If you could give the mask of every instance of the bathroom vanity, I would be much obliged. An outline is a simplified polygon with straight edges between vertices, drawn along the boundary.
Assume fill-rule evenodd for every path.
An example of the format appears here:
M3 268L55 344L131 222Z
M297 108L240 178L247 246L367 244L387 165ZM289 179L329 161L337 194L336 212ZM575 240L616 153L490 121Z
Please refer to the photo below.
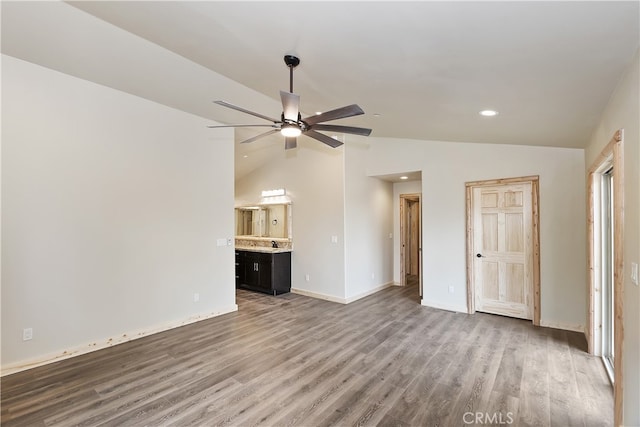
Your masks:
M286 249L259 247L236 249L235 253L236 261L236 287L277 295L284 293L289 292L291 288L291 251Z
M236 207L236 248L235 253L236 287L277 295L291 291L291 258L292 254L291 225L291 206L289 202L280 204L266 204Z

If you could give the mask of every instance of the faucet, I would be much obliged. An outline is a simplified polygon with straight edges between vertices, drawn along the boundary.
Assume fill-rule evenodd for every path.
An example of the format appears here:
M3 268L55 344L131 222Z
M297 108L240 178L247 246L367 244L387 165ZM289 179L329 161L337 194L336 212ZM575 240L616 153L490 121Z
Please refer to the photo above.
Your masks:
M271 241L272 247L273 248L278 248L278 245L276 241Z

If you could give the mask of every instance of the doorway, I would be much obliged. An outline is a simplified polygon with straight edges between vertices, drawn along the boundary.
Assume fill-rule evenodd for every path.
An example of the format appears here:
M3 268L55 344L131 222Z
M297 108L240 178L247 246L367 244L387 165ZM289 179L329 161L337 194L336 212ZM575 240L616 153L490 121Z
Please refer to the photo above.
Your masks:
M614 389L614 425L620 425L622 420L622 356L623 334L622 320L623 316L623 226L624 210L623 133L620 129L613 137L590 168L588 175L588 232L589 250L588 257L589 291L589 315L587 336L590 353L601 357Z
M614 198L613 189L614 181L613 166L599 176L601 197L598 208L600 212L600 222L598 230L600 234L600 248L601 282L602 288L601 299L602 353L602 358L611 382L614 383L614 327L615 323L614 308L614 271L613 264L615 256L613 243L614 235Z
M539 176L526 177L470 182L466 184L467 228L467 301L469 314L478 311L531 320L538 326L540 319L539 245L538 190Z
M402 286L418 286L420 296L422 296L422 251L421 244L422 240L421 225L421 194L417 193L410 194L400 194L400 273Z

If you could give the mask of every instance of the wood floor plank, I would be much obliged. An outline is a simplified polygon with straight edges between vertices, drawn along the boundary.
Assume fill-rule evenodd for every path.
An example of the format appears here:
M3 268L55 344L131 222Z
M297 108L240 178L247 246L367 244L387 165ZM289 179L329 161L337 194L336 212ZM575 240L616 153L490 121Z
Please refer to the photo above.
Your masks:
M498 424L510 413L516 425L601 426L612 425L613 392L599 359L586 354L585 338L576 333L535 327L529 322L481 313L467 315L421 306L417 285L386 289L348 305L344 305L288 293L277 297L240 290L236 291L239 311L2 378L1 385L1 422L3 426L185 426L189 425L266 426L374 425L387 426L464 425L469 415L483 417L481 424Z
M563 340L556 340L553 345L548 346L549 356L549 376L550 420L553 425L563 425L568 427L577 426L585 426L585 421L582 414L569 409L578 406L582 403L579 397L580 396L568 339L565 332L557 330L551 336L561 335Z
M571 351L571 355L578 388L579 399L582 403L583 408L582 415L586 426L609 426L613 424L613 388L606 374L602 360L591 356L585 353Z
M531 334L525 349L524 366L522 371L522 382L520 387L518 424L522 426L538 426L542 427L551 425L550 412L549 383L549 355L546 338Z

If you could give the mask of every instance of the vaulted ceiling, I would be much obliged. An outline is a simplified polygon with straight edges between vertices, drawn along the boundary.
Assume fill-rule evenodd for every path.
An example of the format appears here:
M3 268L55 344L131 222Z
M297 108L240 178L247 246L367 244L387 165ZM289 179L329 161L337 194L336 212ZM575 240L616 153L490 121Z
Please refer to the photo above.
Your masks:
M282 58L286 53L300 56L302 63L296 70L294 91L301 96L301 110L309 114L357 102L367 115L345 120L341 123L374 128L372 136L434 140L572 147L584 147L616 85L639 46L639 2L241 2L90 1L69 3L74 7L143 38L272 99L273 104L249 97L224 100L270 116L280 116L279 89L288 90L288 72ZM41 4L7 6L3 1L3 52L21 57L20 52L32 49L28 43L47 43L46 30L55 31L44 12L40 17L33 13ZM154 100L170 98L177 88L160 84L152 77L131 87L129 74L120 59L98 69L84 71L83 78L100 82L99 74L112 73L110 85ZM224 123L256 123L254 118L209 103L230 94L214 86L203 87L208 102L201 96L182 101L177 108ZM238 148L261 151L281 140L280 136ZM176 67L177 81L194 80L188 69ZM57 60L55 68L72 73L79 65ZM500 111L496 117L488 118L478 115L484 108ZM238 131L237 140L259 133L260 129ZM29 31L29 36L19 41L20 31Z

